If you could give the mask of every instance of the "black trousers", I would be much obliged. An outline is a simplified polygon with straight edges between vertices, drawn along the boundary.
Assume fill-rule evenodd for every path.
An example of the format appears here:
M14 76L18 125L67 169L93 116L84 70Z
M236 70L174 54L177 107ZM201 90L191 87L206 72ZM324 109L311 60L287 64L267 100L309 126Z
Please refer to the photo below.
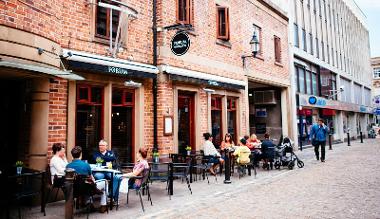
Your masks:
M321 146L321 160L325 160L325 149L326 141L316 141L317 144L314 145L314 149L315 155L317 160L319 160L319 146Z

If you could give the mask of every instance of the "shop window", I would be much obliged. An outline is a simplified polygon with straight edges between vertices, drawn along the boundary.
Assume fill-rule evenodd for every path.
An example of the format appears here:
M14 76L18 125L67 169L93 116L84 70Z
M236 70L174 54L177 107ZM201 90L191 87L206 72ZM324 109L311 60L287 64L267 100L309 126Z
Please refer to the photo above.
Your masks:
M222 97L214 96L211 99L211 122L213 142L214 144L217 148L220 146L222 140Z
M239 143L238 142L237 137L237 105L236 103L238 99L236 98L229 97L228 99L227 97L227 115L228 133L230 133L235 144Z
M120 13L118 10L112 10L112 13L110 8L100 7L102 6L97 5L96 12L96 36L102 38L109 39L110 37L110 31L111 27L110 23L112 17L112 39L116 38L118 25L119 21ZM117 6L119 6L112 1L106 0L102 0L101 2L112 5Z
M279 37L275 36L274 37L274 46L275 58L275 62L280 63L281 63L281 39Z
M91 160L92 159L91 155L97 148L98 143L102 137L103 127L103 88L94 86L86 85L78 85L77 88L76 118L76 145L82 146L83 152L83 160Z
M112 94L112 108L111 121L112 149L118 157L119 161L124 163L129 162L133 162L134 148L133 142L134 137L133 133L134 127L134 121L133 117L134 113L134 91L125 89L113 89Z
M312 84L311 73L310 71L306 71L306 93L308 94L312 94Z
M193 9L192 0L177 0L177 23L184 24L191 24L192 22L191 23L193 13Z
M217 38L223 40L229 40L229 10L227 7L217 6Z
M299 92L302 93L306 93L305 82L305 70L302 68L298 68L298 76Z

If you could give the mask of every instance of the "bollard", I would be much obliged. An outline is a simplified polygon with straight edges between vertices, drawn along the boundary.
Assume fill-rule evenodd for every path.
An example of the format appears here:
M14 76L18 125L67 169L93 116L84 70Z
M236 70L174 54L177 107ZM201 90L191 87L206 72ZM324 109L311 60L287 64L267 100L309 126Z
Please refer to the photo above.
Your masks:
M332 134L329 134L329 150L332 150Z
M348 131L347 133L347 146L351 146L350 143L350 135Z
M173 163L169 163L169 189L168 187L169 191L169 195L172 196L173 194Z
M226 184L230 184L231 182L230 178L231 174L230 161L229 154L230 156L229 151L228 149L223 150L225 151L225 178L224 183Z
M75 170L70 168L67 168L65 171L65 219L73 219L74 200L73 193L74 176Z
M363 135L361 130L360 132L360 140L362 144L363 142Z

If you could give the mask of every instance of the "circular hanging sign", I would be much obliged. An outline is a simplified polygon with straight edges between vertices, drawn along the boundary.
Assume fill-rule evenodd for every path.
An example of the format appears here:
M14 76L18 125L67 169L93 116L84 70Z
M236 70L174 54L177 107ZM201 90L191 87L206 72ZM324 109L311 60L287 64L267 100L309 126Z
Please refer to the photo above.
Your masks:
M180 56L184 55L188 50L190 46L190 39L186 32L177 32L173 37L170 44L171 50L175 55Z
M316 104L317 100L318 99L314 96L310 96L309 99L309 104L313 105Z

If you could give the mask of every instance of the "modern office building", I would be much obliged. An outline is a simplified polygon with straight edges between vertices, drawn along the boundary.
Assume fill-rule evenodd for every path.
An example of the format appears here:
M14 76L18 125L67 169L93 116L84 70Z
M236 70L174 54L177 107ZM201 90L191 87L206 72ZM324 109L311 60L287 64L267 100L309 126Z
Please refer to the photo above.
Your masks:
M347 138L348 131L352 138L356 138L361 131L366 135L372 112L371 106L371 85L372 73L370 65L370 50L368 29L366 23L366 17L353 0L293 0L291 5L289 14L290 22L289 31L291 35L290 40L293 56L290 60L293 66L292 70L294 89L294 94L296 98L297 109L294 113L298 116L297 125L299 139L304 144L309 144L308 135L311 124L319 117L325 119L333 134L333 140L342 141Z

